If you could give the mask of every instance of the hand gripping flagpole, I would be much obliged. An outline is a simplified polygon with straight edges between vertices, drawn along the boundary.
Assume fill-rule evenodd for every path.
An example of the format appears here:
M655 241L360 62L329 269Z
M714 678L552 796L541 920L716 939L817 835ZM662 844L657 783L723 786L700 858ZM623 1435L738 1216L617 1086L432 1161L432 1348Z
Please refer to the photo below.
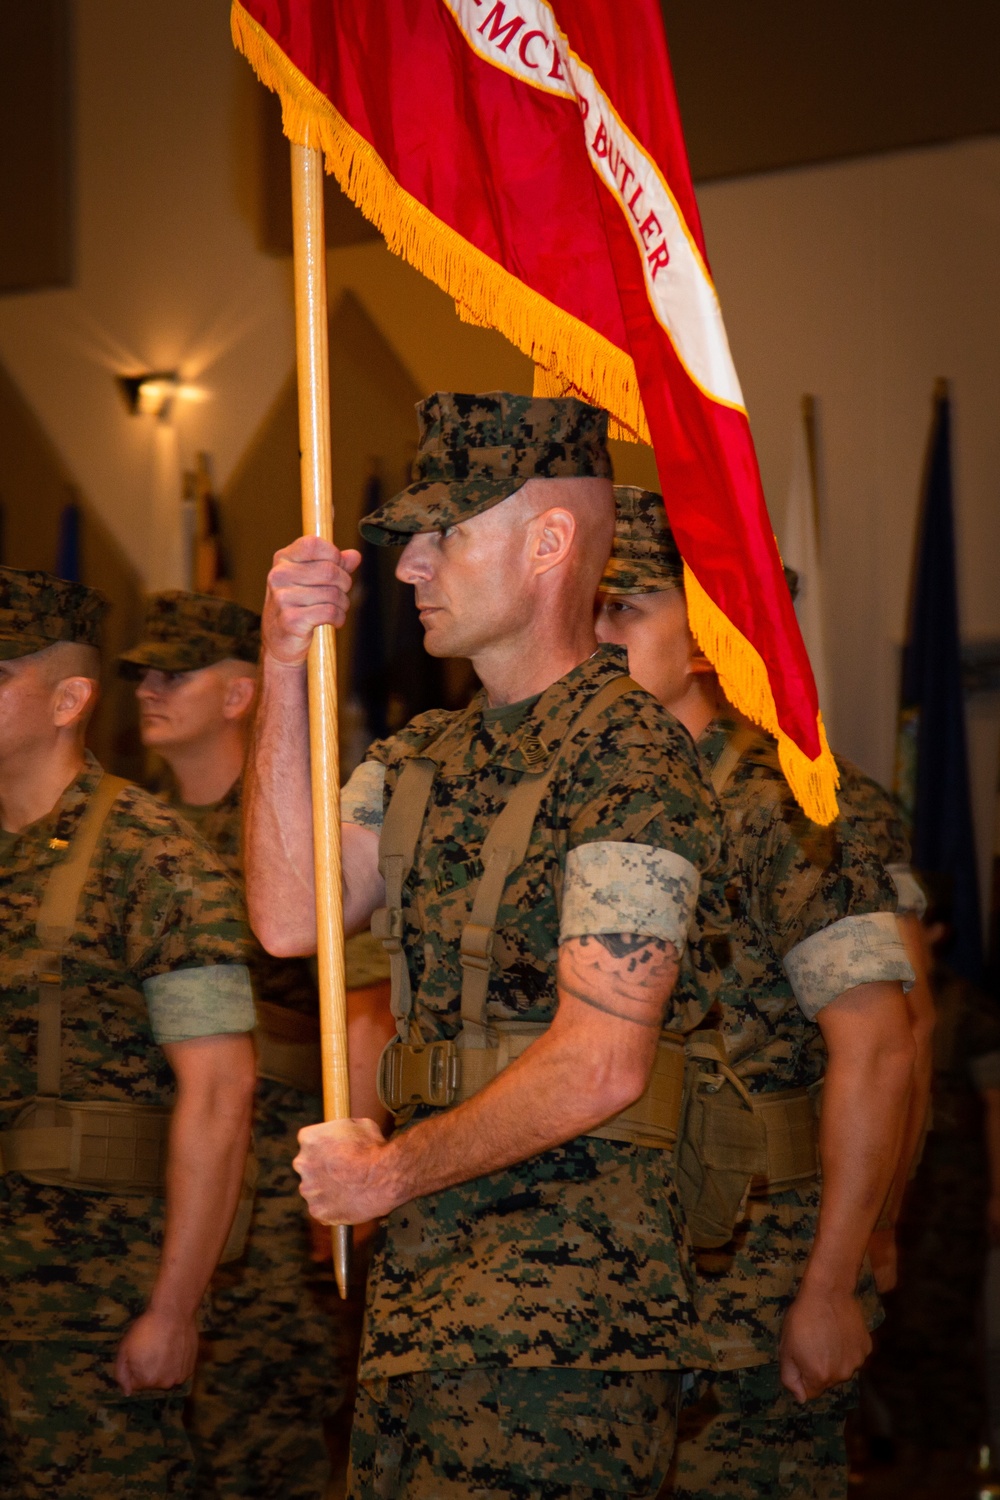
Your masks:
M336 636L334 626L322 625L315 631L308 658L308 686L324 1114L327 1120L350 1117L343 914L342 901ZM327 307L322 155L319 149L291 144L296 330L303 531L333 541L333 524ZM333 1227L334 1268L340 1297L347 1297L351 1239L349 1225Z

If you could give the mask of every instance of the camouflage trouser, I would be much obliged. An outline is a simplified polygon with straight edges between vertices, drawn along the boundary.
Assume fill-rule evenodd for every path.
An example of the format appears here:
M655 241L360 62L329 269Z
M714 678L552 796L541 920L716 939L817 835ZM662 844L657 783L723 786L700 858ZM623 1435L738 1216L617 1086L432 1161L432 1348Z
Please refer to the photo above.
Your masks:
M212 1283L210 1316L188 1417L198 1462L198 1495L236 1500L322 1500L331 1473L324 1428L340 1409L352 1380L357 1348L356 1322L339 1303L330 1265L313 1262L306 1210L291 1163L297 1151L297 1130L321 1118L320 1100L263 1079L258 1084L255 1141L260 1170L248 1246L241 1260L219 1268Z
M655 1497L666 1472L674 1442L679 1373L672 1371L606 1372L557 1369L497 1369L480 1367L461 1372L441 1371L421 1372L363 1384L359 1389L351 1441L350 1500L526 1500L597 1500L611 1496Z
M124 1395L111 1375L118 1341L102 1340L86 1343L0 1341L0 1495L5 1500L152 1500L189 1496L193 1470L191 1450L183 1425L184 1389Z
M857 1399L856 1380L837 1387L802 1406L783 1388L777 1363L725 1373L696 1372L693 1388L685 1393L679 1419L675 1459L661 1497L676 1500L755 1500L763 1495L779 1500L843 1500L847 1493L847 1460L843 1426Z

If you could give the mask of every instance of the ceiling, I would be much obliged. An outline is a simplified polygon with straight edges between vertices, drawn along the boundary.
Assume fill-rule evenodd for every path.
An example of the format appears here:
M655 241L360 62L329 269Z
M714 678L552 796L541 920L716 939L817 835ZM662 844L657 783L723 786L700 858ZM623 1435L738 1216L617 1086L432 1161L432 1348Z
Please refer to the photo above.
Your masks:
M694 178L703 181L910 147L1000 131L1000 4L995 0L843 0L822 4L801 0L661 0Z

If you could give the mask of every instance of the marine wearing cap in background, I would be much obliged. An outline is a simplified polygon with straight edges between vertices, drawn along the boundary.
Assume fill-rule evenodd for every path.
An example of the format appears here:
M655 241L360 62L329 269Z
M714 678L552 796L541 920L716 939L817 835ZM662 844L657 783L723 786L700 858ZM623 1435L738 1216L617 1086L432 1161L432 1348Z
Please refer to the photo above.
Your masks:
M197 670L229 658L256 664L260 654L260 615L234 602L213 596L173 590L154 594L147 601L142 637L136 646L120 655L119 665L123 675L138 679L149 668L172 672Z
M811 1294L803 1274L816 1240L820 1196L812 1099L825 1075L827 1046L839 1072L866 1061L865 1011L857 1005L857 1040L840 1020L837 1004L844 992L867 993L870 1014L891 1016L901 1045L899 1065L889 1056L879 1085L885 1099L896 1092L901 1112L908 1080L908 1028L897 980L912 977L895 926L893 894L887 878L862 838L844 821L826 830L809 823L792 799L770 738L732 712L688 632L678 554L659 494L619 489L620 517L610 566L602 581L598 637L628 646L631 672L688 726L709 766L729 838L733 984L716 998L716 1016L728 1063L755 1107L781 1111L782 1143L798 1145L780 1169L767 1131L765 1157L741 1181L752 1190L730 1238L701 1236L696 1287L696 1304L707 1329L717 1370L697 1374L682 1415L675 1467L668 1493L684 1500L746 1500L766 1492L829 1500L846 1492L843 1421L852 1397L851 1384L824 1386L809 1369L818 1345L801 1316ZM824 1144L836 1134L842 1098L827 1087ZM852 1364L860 1363L867 1341L850 1314L842 1348L858 1345ZM811 1400L801 1407L781 1382L797 1375ZM888 1188L896 1136L887 1133L882 1193ZM855 1280L854 1248L828 1245L849 1266L847 1277ZM869 1324L877 1313L869 1277L864 1301ZM778 1370L779 1337L786 1331L785 1368ZM840 1382L853 1372L849 1365L834 1376Z
M330 1465L324 1431L344 1402L356 1356L358 1330L339 1302L331 1270L313 1259L308 1218L291 1165L299 1129L322 1119L317 989L307 960L273 958L252 939L249 960L257 1014L258 1075L254 1134L259 1173L248 1241L243 1257L217 1270L189 1414L202 1488L220 1500L312 1500L326 1492ZM142 740L166 761L175 778L168 800L221 857L242 891L242 772L256 685L260 616L234 602L173 590L148 599L142 639L119 659L122 671L137 679ZM348 983L358 986L351 959L363 938L348 943ZM379 948L383 979L389 971Z
M245 929L232 885L219 860L171 813L141 789L107 776L84 746L84 727L96 696L100 621L108 605L96 591L40 573L0 568L0 1115L0 1493L57 1493L73 1500L123 1500L139 1487L150 1496L177 1494L193 1471L181 1410L197 1347L195 1316L231 1220L246 1162L253 1081L252 1002L245 960Z

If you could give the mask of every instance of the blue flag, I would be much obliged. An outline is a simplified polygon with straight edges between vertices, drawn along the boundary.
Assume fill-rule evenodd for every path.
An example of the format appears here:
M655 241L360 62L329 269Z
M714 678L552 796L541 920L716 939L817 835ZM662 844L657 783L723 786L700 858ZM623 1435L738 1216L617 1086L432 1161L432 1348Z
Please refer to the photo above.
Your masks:
M69 502L64 506L60 516L55 567L54 571L56 576L69 582L80 582L80 550L79 546L80 524L80 514L78 505L74 502Z
M951 479L950 401L946 390L940 387L936 393L907 642L904 649L900 722L899 787L912 819L913 861L916 868L948 888L955 936L946 957L955 972L975 982L981 979L983 958L978 883L970 792L960 644Z

